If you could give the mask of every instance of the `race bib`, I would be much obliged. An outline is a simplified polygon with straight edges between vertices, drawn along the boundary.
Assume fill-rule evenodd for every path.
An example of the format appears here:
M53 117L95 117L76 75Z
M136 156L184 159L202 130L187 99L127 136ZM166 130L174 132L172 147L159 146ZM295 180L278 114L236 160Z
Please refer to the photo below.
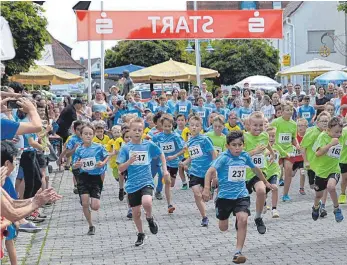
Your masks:
M236 182L245 181L246 173L246 167L242 166L229 166L228 175L228 180L232 182Z
M264 166L264 155L262 154L258 154L253 156L252 155L252 160L255 166L259 168L263 168Z
M199 116L199 117L204 118L205 118L205 111L199 111L197 112Z
M153 112L155 112L158 107L159 106L153 105Z
M279 136L279 143L285 144L293 142L292 141L292 135L289 133L280 133Z
M327 153L328 156L334 158L340 159L341 152L342 148L342 145L338 144L338 145L333 146L330 148L329 149Z
M273 163L279 163L279 153L278 152L274 150L274 159ZM267 160L270 161L271 157L270 153L268 156L267 154Z
M168 142L164 143L161 143L160 145L161 149L163 152L164 153L170 153L175 151L175 146L174 142Z
M122 118L118 118L117 123L118 124L122 124L123 122Z
M90 157L88 158L84 158L80 160L82 163L81 169L86 170L92 170L94 169L96 165L96 161L95 157Z
M292 156L296 157L294 156L300 156L301 154L301 153L300 149L298 149L294 146L293 145L293 149Z
M189 156L193 159L200 157L203 155L202 149L201 149L200 145L195 145L193 146L192 146L188 148L189 154Z
M222 148L217 146L214 146L214 150L217 151L218 156L222 151Z
M249 117L251 115L249 114L242 114L241 119L245 119Z
M311 113L309 112L303 112L302 115L303 118L307 119L311 118Z
M148 165L149 163L148 152L146 151L130 151L129 154L130 158L135 152L136 156L136 160L131 164L134 165Z
M179 105L179 112L187 112L187 106L183 105Z

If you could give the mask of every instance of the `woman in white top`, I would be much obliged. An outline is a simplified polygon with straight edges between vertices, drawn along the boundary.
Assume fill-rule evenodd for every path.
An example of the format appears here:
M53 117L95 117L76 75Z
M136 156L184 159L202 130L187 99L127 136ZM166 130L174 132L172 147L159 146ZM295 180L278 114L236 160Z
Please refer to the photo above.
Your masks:
M93 116L95 112L98 112L105 113L108 115L112 115L112 111L109 106L105 100L105 97L101 89L96 89L95 94L95 99L90 102L89 106L90 106L92 110L92 112Z

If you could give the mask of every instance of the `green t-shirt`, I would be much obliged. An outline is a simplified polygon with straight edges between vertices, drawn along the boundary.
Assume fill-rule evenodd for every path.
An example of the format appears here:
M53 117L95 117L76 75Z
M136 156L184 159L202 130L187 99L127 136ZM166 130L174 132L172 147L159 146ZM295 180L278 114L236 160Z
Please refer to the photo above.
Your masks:
M342 136L341 137L343 142L343 146L340 158L340 163L347 164L347 127L345 127L342 132Z
M339 162L341 154L343 141L341 136L339 139L339 144L331 147L326 154L320 156L316 156L310 163L311 169L315 172L318 177L323 178L327 178L330 174L335 173L341 173L340 169ZM313 146L313 151L316 152L320 148L325 146L330 143L332 138L326 132L322 132L318 137L316 141Z
M289 156L278 144L274 144L272 147L273 150L275 154L275 158L273 162L270 164L268 161L268 166L266 172L265 171L266 175L267 179L268 179L275 175L278 177L281 175L281 169L279 164L279 160L280 158L284 158ZM269 162L271 157L269 153L266 158Z
M214 131L211 131L205 134L211 139L211 140L213 144L215 151L217 151L218 155L226 150L226 136L223 134L219 136L216 135Z
M244 134L245 146L244 151L249 152L255 149L256 147L261 145L268 146L269 142L269 137L268 133L264 132L263 132L257 136L253 136L251 133L247 132L245 133ZM266 148L262 154L258 154L251 157L253 162L256 167L260 168L264 173L266 170L267 166L267 162L265 152L266 154ZM249 180L254 177L254 173L250 168L246 168L246 180Z
M306 151L306 156L307 160L311 163L312 160L316 157L315 153L312 148L313 148L313 146L318 137L321 133L322 131L317 127L315 126L308 129L307 130L301 142L301 147L305 149Z
M271 126L275 127L277 129L276 132L276 143L281 146L284 151L288 153L293 153L294 149L293 150L292 139L296 139L297 131L297 124L292 120L287 121L285 120L281 117L278 118L272 121Z

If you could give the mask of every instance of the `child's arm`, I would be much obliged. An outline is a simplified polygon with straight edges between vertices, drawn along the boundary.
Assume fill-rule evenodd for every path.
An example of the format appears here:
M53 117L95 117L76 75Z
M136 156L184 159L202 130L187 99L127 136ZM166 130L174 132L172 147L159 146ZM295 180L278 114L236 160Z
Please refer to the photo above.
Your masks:
M162 167L163 177L165 181L165 184L170 184L171 182L171 180L169 172L167 170L166 160L164 155L162 152L160 155L161 164L162 162Z
M296 138L297 137L293 137L292 141L292 145L296 147L296 149L300 150L300 146Z
M133 153L131 157L124 163L120 164L118 164L118 168L119 172L123 172L126 171L131 164L136 161L136 158L137 154L135 153Z
M215 168L214 167L210 167L206 173L205 177L204 188L202 195L205 202L209 201L211 193L210 191L211 187L211 182L216 178L217 174L216 174L217 172Z
M28 142L30 146L41 151L45 151L44 150L43 146L36 141L35 141L33 137L29 137L28 140Z
M268 182L262 172L258 167L254 167L253 169L252 167L252 170L257 176L260 180L264 182L265 186L271 190L276 190L277 188L278 187L274 186Z
M316 151L316 155L317 157L322 156L328 152L328 151L331 147L336 145L339 144L339 139L337 138L332 138L331 142L328 144L317 149Z
M166 157L166 160L169 161L173 160L177 158L178 158L178 157L183 155L185 151L184 147L183 149L179 151L179 152L174 155Z
M214 150L212 150L211 152L212 158L212 160L215 160L217 157L218 156L216 151Z
M109 159L109 156L105 156L107 157L102 161L99 161L96 165L97 168L100 168L106 165Z
M269 142L267 148L269 150L271 158L270 161L271 164L274 160L275 158L275 155L271 145L270 144Z
M304 163L304 167L306 168L310 168L310 164L308 160L307 161L306 150L305 148L301 148L300 150L301 152L302 158L303 156Z
M258 146L254 149L248 152L248 153L251 157L257 154L259 154L263 153L263 152L267 147L264 145L260 145Z

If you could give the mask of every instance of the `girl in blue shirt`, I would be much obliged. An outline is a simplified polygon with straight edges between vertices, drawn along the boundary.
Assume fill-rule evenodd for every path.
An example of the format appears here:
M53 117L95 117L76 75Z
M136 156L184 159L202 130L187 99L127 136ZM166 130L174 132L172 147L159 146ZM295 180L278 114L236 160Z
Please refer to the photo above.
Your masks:
M92 142L93 138L95 135L95 129L90 125L84 125L81 129L81 136L83 143L81 146L76 149L73 161L73 169L79 169L79 173L77 177L77 187L81 201L84 215L88 221L89 227L88 235L95 235L95 227L92 222L91 209L95 211L99 210L100 206L100 198L103 184L102 181L102 174L106 172L108 159L109 159L108 153L103 145Z

